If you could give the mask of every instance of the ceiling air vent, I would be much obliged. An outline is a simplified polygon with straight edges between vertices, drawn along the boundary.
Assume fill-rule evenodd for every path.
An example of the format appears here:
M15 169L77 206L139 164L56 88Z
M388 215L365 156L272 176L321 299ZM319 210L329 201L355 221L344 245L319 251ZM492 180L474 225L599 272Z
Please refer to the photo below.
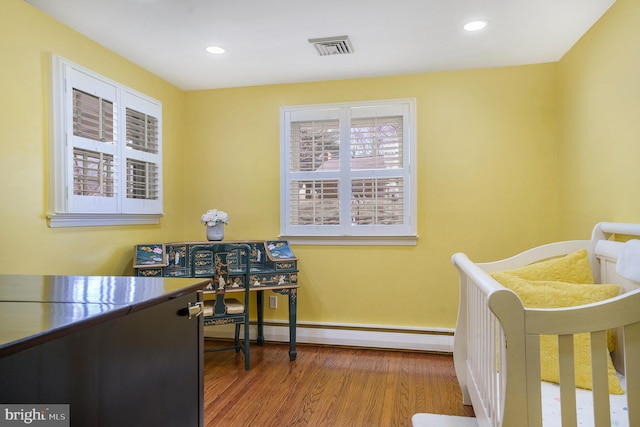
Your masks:
M337 36L339 37L334 37L310 39L308 41L315 46L320 56L334 55L339 54L349 54L355 52L348 36Z

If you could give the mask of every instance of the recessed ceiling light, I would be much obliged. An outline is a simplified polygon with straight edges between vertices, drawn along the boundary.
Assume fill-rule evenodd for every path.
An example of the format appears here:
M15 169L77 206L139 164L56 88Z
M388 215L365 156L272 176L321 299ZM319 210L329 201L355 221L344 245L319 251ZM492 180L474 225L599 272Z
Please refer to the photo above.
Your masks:
M207 46L205 50L210 53L215 54L221 54L225 52L225 49L221 47L217 46Z
M464 29L469 32L478 31L486 27L487 25L487 21L483 20L474 20L464 25Z

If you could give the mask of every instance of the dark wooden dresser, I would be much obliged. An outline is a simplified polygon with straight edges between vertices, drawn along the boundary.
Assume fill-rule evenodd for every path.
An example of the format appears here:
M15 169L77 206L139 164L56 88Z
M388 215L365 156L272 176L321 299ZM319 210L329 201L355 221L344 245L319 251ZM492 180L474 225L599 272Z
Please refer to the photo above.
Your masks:
M186 426L203 426L203 335L202 316L196 315L202 298L201 290L212 283L207 279L125 277L115 276L62 276L0 275L0 401L4 404L69 404L71 426Z

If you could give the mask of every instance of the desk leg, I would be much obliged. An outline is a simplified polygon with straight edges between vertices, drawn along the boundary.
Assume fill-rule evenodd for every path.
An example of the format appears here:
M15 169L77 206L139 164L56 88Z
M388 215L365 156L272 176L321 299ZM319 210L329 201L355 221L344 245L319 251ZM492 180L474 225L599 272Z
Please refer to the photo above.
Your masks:
M292 288L288 289L273 289L272 292L284 295L288 295L289 307L289 325L290 347L289 353L290 361L296 360L297 353L296 348L296 336L297 314L297 288Z
M289 296L289 323L290 345L290 352L289 350L290 361L296 360L297 353L296 348L296 336L297 314L297 290L297 288L290 289Z
M257 344L261 347L264 343L264 323L263 319L264 309L264 297L263 292L265 292L260 290L256 292L257 312L258 321Z

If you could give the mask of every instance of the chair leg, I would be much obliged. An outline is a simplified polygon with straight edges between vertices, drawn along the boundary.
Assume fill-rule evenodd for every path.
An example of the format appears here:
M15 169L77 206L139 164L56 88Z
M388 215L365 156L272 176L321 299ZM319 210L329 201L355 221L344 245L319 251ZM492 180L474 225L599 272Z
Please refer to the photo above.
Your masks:
M250 343L249 336L249 324L248 317L247 317L244 323L244 351L245 365L245 369L246 371L250 370L250 352L249 347Z
M237 323L235 325L235 336L234 340L235 348L236 353L240 352L241 348L240 343L240 325L241 324Z

